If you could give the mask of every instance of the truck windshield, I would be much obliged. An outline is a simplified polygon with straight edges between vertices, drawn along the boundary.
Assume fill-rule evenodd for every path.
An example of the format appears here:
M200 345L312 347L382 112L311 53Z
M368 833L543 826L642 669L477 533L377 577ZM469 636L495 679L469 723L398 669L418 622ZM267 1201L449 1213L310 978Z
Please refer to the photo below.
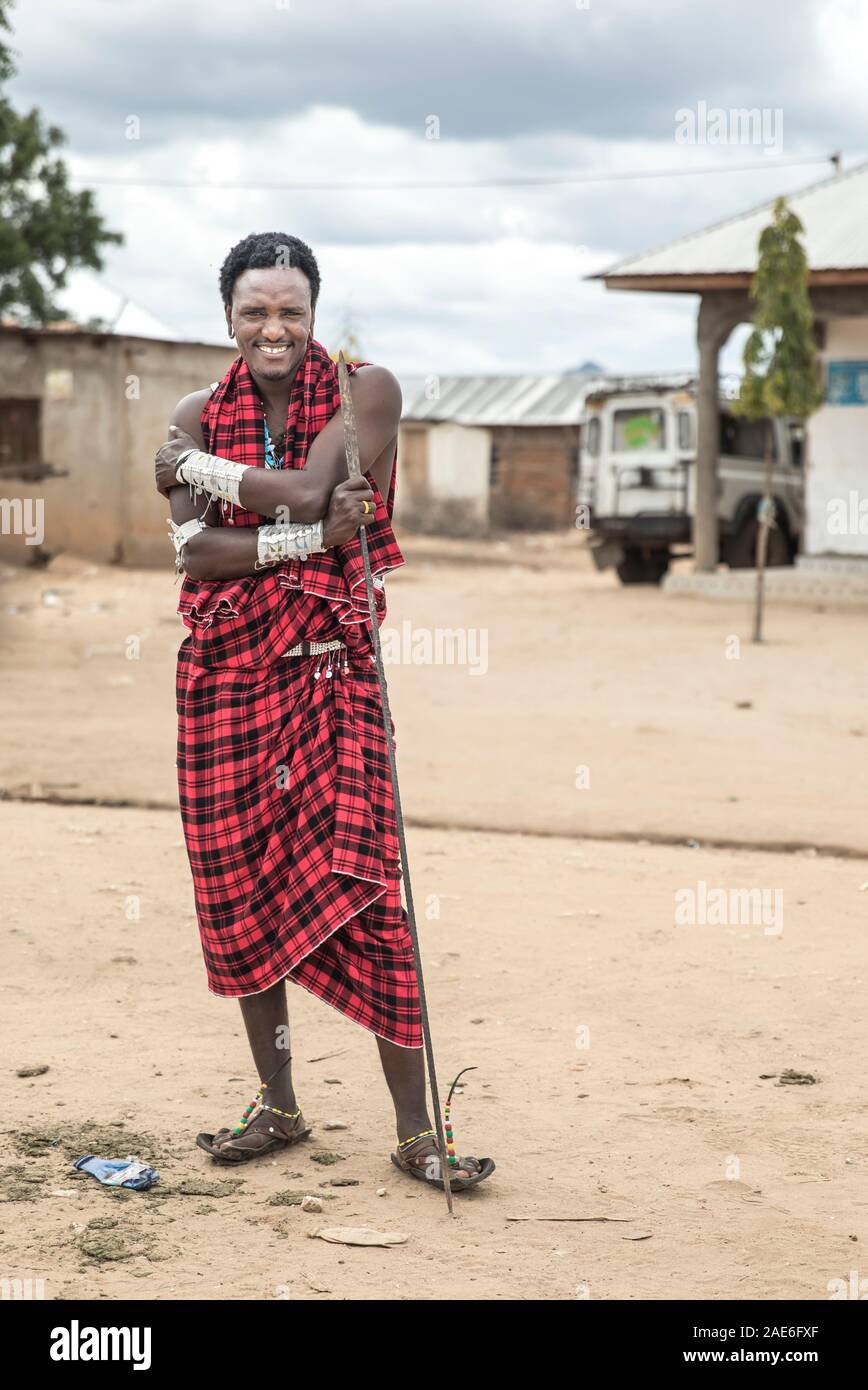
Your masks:
M664 414L662 409L656 408L634 407L635 408L615 410L613 414L613 452L647 451L652 450L656 451L665 449L665 437Z

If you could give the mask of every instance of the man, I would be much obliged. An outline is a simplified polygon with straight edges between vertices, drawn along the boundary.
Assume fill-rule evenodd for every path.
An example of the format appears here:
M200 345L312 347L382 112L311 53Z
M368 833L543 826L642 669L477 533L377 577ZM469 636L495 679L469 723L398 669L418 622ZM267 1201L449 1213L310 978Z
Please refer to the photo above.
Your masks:
M353 369L352 386L363 477L348 480L336 368L312 333L321 277L311 248L293 236L271 233L248 236L229 252L219 276L228 330L240 353L220 383L181 399L157 458L157 487L170 498L178 566L186 575L178 608L191 631L179 650L177 680L179 793L209 988L222 997L238 997L261 1087L234 1129L199 1135L197 1143L220 1162L246 1162L297 1142L309 1134L296 1099L286 1045L288 1020L284 980L293 980L376 1034L384 1074L394 1104L398 1143L391 1159L403 1172L443 1187L438 1146L427 1108L418 992L406 913L401 903L398 841L358 534L365 524L380 623L385 615L384 573L404 562L391 528L401 396L395 377L382 368L365 364ZM494 1171L492 1160L466 1157L449 1169L452 1188L473 1186Z

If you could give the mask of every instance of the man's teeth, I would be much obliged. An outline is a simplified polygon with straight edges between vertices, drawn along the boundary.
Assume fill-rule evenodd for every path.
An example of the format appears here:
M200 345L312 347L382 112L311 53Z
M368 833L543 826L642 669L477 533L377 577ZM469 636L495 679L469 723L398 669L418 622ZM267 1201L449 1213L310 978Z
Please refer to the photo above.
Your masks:
M271 346L260 345L259 350L269 355L278 355L283 353L288 350L289 345Z

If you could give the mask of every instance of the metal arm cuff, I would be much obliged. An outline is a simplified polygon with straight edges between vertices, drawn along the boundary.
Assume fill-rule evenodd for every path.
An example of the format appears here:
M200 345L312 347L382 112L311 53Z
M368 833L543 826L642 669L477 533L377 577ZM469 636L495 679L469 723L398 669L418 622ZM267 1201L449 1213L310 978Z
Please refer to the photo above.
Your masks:
M327 549L323 543L323 521L312 523L298 523L266 525L258 527L256 568L260 569L292 559L306 560L311 553L321 552Z

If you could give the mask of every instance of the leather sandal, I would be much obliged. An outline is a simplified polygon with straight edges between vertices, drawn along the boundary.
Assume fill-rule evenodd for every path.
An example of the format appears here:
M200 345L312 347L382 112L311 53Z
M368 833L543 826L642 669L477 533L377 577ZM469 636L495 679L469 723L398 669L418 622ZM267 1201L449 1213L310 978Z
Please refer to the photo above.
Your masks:
M440 1153L435 1131L431 1129L409 1139L398 1143L397 1150L391 1154L391 1161L401 1171L407 1173L412 1177L445 1191L441 1173ZM454 1165L450 1164L449 1168L463 1169L472 1172L472 1176L465 1178L450 1176L450 1187L452 1191L463 1191L479 1184L492 1174L496 1167L494 1160L489 1157L479 1159L471 1156L457 1157ZM416 1146L424 1142L424 1146L412 1152Z
M215 1161L230 1164L244 1163L282 1149L286 1149L308 1137L312 1131L305 1124L300 1110L293 1113L280 1111L261 1102L249 1116L246 1111L244 1121L233 1129L222 1128L215 1134L200 1133L196 1140L197 1145L211 1156ZM265 1111L293 1122L293 1131L287 1134L278 1123L271 1122ZM254 1145L239 1143L245 1136L252 1133L267 1136L262 1144Z

